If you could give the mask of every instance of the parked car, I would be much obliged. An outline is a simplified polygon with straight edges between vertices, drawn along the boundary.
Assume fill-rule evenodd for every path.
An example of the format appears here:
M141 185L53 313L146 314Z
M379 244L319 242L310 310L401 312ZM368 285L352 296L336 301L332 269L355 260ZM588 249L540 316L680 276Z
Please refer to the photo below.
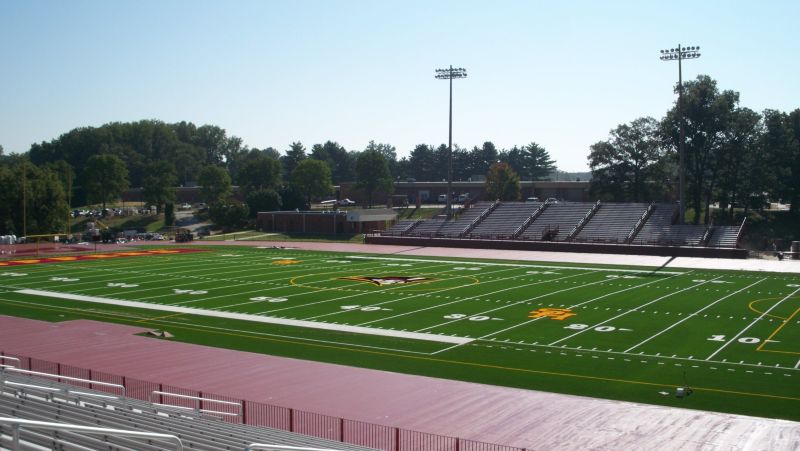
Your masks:
M337 201L337 205L342 206L349 206L354 205L357 203L356 202L349 199L349 198L345 198Z

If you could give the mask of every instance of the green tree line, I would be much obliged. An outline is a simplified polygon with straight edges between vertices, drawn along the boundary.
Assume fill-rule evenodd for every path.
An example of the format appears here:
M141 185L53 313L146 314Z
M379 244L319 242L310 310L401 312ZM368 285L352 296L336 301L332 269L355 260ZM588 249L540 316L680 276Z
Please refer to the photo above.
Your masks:
M727 217L732 220L735 206L751 209L761 209L768 200L790 203L793 214L800 212L800 108L789 113L768 109L760 113L739 105L740 93L730 90L721 90L711 76L702 75L684 84L683 105L685 137L684 160L686 187L685 194L686 206L694 211L694 222L698 223L702 217L708 224L711 204L717 203L727 211ZM597 198L616 201L663 201L675 198L678 176L680 116L677 101L660 120L649 117L639 118L611 130L608 138L591 146L588 158L592 174L591 192Z

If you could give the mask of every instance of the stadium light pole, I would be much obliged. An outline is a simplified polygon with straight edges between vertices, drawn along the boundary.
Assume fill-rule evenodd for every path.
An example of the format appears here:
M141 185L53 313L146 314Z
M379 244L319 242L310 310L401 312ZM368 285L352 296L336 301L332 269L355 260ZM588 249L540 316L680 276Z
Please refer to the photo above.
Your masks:
M453 163L452 140L452 81L456 78L466 78L467 74L465 68L453 68L452 65L447 69L436 69L436 73L435 78L449 80L449 116L448 165L448 181L446 199L446 213L447 219L452 219L452 202L451 198L452 192L452 179Z
M700 46L695 46L683 47L679 44L677 48L665 49L660 51L661 54L660 59L663 61L678 61L679 76L678 91L679 96L678 103L679 129L679 224L685 224L685 166L684 159L685 135L684 124L683 101L682 70L682 60L687 59L695 59L700 57Z

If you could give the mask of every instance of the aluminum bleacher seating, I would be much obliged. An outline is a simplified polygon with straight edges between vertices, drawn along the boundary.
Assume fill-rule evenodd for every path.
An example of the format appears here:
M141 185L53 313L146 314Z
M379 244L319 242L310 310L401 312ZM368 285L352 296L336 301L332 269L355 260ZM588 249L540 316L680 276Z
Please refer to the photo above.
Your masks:
M637 222L648 208L649 204L641 203L601 203L596 213L592 217L584 226L578 234L575 241L582 242L600 242L623 243L626 239Z
M397 236L403 235L407 231L417 223L417 220L400 220L382 233L382 235Z
M462 232L474 221L480 217L487 209L491 207L492 203L486 202L479 202L474 204L469 208L465 210L456 218L450 221L446 221L438 231L438 236L452 238L461 236Z
M134 431L150 432L173 435L179 438L185 448L213 450L241 450L253 443L260 443L331 450L363 451L373 449L275 429L232 423L198 415L193 410L187 413L131 398L111 397L108 393L75 387L38 378L2 373L0 377L0 417L13 418ZM21 449L31 450L54 449L111 449L127 451L175 449L175 443L159 438L138 438L121 436L110 433L101 435L76 431L56 431L26 428L22 426L19 432ZM10 425L0 423L0 449L11 449L12 435Z
M711 247L737 248L740 226L716 226L709 242L706 246Z
M503 202L472 230L469 235L472 238L488 238L492 239L505 238L509 238L525 221L532 213L538 209L541 204L540 202Z
M573 202L563 202L559 203L550 204L544 212L530 224L520 238L530 240L542 240L548 238L552 241L564 241L570 232L593 207L595 203ZM550 235L547 238L548 231Z

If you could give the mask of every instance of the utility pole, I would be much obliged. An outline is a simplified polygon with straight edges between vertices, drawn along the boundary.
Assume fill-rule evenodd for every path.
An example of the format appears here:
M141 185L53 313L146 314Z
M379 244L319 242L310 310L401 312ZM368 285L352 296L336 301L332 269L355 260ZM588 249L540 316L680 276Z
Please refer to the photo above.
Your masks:
M447 69L436 69L436 73L435 78L440 79L445 79L449 80L449 116L448 163L448 179L446 199L446 213L447 219L452 219L452 194L453 162L452 139L452 80L455 78L466 78L467 74L465 68L453 68L452 65Z
M679 129L679 223L684 225L685 221L685 159L684 155L685 151L685 134L683 104L682 67L682 60L687 59L695 59L700 57L699 46L682 47L679 43L678 48L665 49L660 51L661 54L660 59L663 61L670 61L677 60L679 72L678 91L679 96L678 103Z

